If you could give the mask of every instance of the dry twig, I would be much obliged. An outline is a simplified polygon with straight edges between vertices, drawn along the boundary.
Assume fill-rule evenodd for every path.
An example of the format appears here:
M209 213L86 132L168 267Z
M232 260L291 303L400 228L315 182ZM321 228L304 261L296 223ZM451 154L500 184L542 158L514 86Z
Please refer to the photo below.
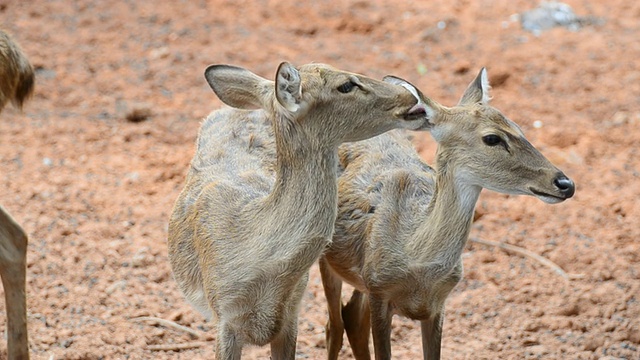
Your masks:
M190 349L199 348L207 344L204 342L190 342L186 343L172 344L150 345L147 345L147 349L154 351L175 351L186 350Z
M523 256L534 260L539 262L544 265L550 268L565 279L568 280L577 279L585 276L582 274L569 274L565 272L562 268L550 260L528 250L524 248L509 244L505 243L492 241L476 238L469 239L474 242L489 246L498 247L504 250L509 252L513 252Z
M189 334L194 338L198 339L202 339L205 337L203 333L187 327L178 324L172 321L155 317L148 317L145 316L141 317L132 318L131 320L138 321L147 321L154 322L161 325L179 330L185 332Z

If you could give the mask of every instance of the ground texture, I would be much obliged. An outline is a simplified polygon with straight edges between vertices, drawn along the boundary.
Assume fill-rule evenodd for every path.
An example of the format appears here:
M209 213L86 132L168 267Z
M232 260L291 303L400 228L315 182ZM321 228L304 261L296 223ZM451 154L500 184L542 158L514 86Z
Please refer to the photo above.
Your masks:
M640 1L568 1L582 19L578 31L560 27L534 34L523 29L515 15L538 6L536 1L511 0L394 2L378 0L318 1L308 4L291 1L80 1L0 1L0 25L14 34L37 69L37 91L22 113L8 108L0 117L0 200L31 236L28 254L28 314L33 359L213 359L215 329L186 303L173 281L167 258L167 219L184 180L201 119L221 105L204 80L203 69L212 62L240 65L271 79L280 61L296 63L323 62L378 78L388 74L405 77L442 104L453 105L481 67L486 66L493 85L493 104L521 125L531 142L578 184L575 198L553 207L533 198L482 192L471 237L521 246L554 262L575 278L567 280L536 260L470 241L464 254L465 278L453 291L447 306L443 343L444 359L640 359L640 181ZM324 359L324 329L326 311L318 270L314 266L299 320L298 358ZM392 335L394 359L420 358L419 325L396 317ZM184 331L135 318L145 316L167 319L205 334L197 340ZM432 159L436 148L427 133L415 139L427 162ZM268 359L268 348L246 348L246 358ZM195 347L179 351L154 351L152 347L186 345ZM4 304L0 304L0 326L5 327ZM353 358L345 344L341 358ZM6 345L1 341L0 354L6 353Z

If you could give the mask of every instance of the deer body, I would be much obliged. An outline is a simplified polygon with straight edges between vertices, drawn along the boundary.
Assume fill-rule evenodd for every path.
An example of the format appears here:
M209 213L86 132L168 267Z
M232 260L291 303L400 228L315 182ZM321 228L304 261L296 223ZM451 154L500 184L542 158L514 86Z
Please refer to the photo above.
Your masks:
M27 324L26 295L26 258L28 239L26 234L21 227L1 205L0 208L0 274L4 288L7 313L7 337L8 359L15 360L29 360L29 350ZM19 47L8 34L0 29L0 112L9 101L19 109L33 92L35 76L31 65L26 57Z
M198 137L197 148L184 188L175 204L169 227L169 257L176 280L188 300L207 317L215 317L218 322L216 359L239 359L244 342L259 345L271 344L272 359L294 359L298 310L308 277L308 270L330 241L336 216L338 147L341 142L365 139L395 128L418 128L424 125L424 109L413 95L404 88L318 64L306 65L298 69L284 62L277 71L275 84L243 69L227 66L211 66L206 73L207 80L222 101L234 108L214 111L203 124Z
M483 188L510 194L524 194L536 196L549 203L559 202L572 196L575 188L573 183L538 152L524 137L519 127L488 105L488 84L484 68L476 80L472 82L457 106L448 108L420 95L426 103L430 132L438 144L435 170L423 163L404 133L392 132L360 143L343 145L340 150L341 165L345 169L339 179L339 207L334 239L319 262L329 309L329 322L327 326L327 341L330 360L336 358L342 344L342 334L345 329L356 359L369 359L368 338L371 325L376 359L389 359L391 355L390 343L391 319L395 313L421 322L424 359L439 359L444 305L448 295L462 277L463 269L461 256L470 231L475 205ZM340 301L340 290L343 279L355 287L352 299L344 308Z

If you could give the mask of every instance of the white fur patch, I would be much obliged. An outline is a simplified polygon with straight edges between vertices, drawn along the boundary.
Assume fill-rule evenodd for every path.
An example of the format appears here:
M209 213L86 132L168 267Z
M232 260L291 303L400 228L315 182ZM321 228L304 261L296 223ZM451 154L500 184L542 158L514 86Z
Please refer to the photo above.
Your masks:
M486 104L491 100L490 91L491 87L489 83L487 71L484 67L481 72L481 81L482 99L482 103Z
M419 102L421 102L422 101L417 91L414 87L407 83L402 82L400 85L407 89L418 101Z

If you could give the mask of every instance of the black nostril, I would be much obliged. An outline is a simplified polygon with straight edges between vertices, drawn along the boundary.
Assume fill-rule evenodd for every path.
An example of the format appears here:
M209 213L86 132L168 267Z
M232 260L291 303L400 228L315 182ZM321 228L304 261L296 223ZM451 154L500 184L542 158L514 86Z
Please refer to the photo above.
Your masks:
M563 175L561 175L554 180L554 185L568 198L574 195L575 191L575 186L572 180Z

